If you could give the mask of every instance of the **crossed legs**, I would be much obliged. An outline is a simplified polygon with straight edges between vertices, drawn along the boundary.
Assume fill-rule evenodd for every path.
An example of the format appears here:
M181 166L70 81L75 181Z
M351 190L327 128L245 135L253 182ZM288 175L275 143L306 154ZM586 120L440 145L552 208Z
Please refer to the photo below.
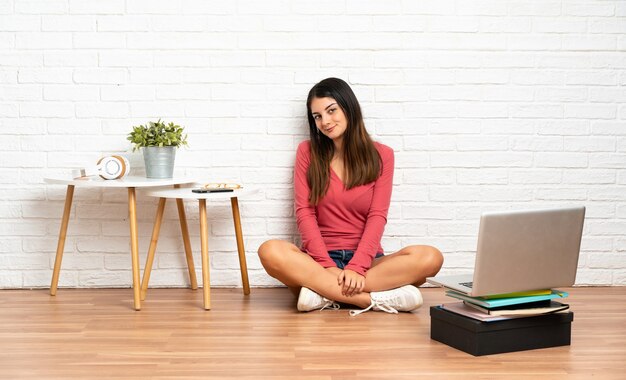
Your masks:
M324 268L313 260L310 256L291 243L279 240L269 240L261 245L258 252L262 263L268 274L289 287L294 293L299 291L300 287L306 287L331 300L354 305L360 307L367 307L371 302L369 292L388 290L411 284L418 286L425 282L425 278L437 274L443 262L443 256L435 247L414 245L406 247L397 252L374 260L371 268L366 274L365 287L363 292L352 296L344 296L337 281L340 268Z

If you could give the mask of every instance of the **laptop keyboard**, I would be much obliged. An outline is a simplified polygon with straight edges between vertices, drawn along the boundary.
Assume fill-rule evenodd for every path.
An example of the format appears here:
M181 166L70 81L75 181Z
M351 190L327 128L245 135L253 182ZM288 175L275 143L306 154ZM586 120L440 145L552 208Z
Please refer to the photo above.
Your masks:
M472 288L473 282L462 282L464 283L459 283L460 285L470 288Z

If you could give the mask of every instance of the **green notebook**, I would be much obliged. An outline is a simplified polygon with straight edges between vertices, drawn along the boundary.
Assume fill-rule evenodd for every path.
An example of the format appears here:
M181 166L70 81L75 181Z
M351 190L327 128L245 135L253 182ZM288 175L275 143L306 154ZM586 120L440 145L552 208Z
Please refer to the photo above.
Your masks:
M446 290L446 295L455 298L488 308L492 308L511 305L541 301L568 297L568 293L566 292L553 289L550 294L516 297L512 297L492 299L488 299L481 297L472 297L450 290Z

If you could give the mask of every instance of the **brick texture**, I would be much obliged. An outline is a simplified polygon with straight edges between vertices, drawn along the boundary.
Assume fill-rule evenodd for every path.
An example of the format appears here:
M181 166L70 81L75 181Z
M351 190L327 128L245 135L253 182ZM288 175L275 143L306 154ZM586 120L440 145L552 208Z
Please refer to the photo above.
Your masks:
M299 241L293 215L292 170L296 144L307 138L304 100L310 87L328 75L348 80L362 103L366 124L375 139L394 147L397 163L391 209L383 244L389 252L410 244L433 244L446 255L443 274L472 270L479 216L484 211L582 205L588 209L577 282L582 285L626 285L626 13L623 1L494 1L356 1L272 1L9 0L0 3L0 288L48 287L50 281L65 190L60 186L43 184L43 176L63 174L107 154L126 153L135 169L142 171L143 159L125 140L131 126L160 118L186 126L190 147L178 151L177 172L209 182L238 182L262 189L257 196L240 201L247 256L253 286L275 286L277 282L265 274L256 255L257 247L269 237ZM76 189L59 286L76 287L129 287L131 282L126 192ZM213 286L240 286L230 211L227 204L209 203L209 217ZM185 264L175 206L168 204L152 276L154 286L186 286ZM138 211L142 267L149 242L156 201L138 194ZM200 266L197 204L186 204L197 271Z

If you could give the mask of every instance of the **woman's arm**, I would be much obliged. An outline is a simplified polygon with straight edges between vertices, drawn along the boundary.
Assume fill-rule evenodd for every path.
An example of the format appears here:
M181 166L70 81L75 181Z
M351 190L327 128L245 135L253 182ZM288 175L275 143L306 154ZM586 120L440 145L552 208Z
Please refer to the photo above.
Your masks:
M394 154L392 149L386 146L382 146L379 152L381 156L382 166L382 171L380 176L375 182L372 200L363 234L353 257L345 269L351 270L364 276L370 267L379 247L387 220L387 216L390 203L393 182L394 164Z
M294 171L294 189L296 216L297 224L302 240L302 249L306 252L317 262L324 267L336 267L334 261L329 257L327 249L318 226L316 213L314 206L310 205L309 200L310 189L307 179L307 172L310 161L310 150L309 141L304 141L298 146Z

